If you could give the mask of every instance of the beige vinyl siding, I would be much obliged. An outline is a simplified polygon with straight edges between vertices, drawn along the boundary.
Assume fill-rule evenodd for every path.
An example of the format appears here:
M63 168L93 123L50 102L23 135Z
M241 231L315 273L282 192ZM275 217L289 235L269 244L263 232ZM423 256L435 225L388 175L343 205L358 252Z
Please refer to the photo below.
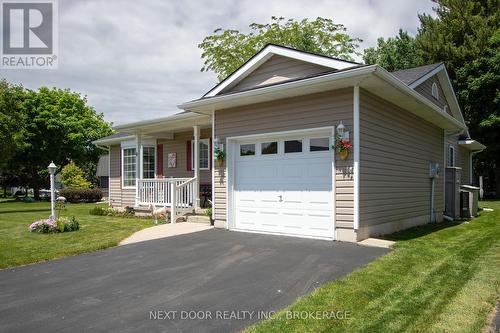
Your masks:
M353 123L353 89L338 90L262 103L246 106L215 111L215 135L223 142L229 137L285 131L334 126L342 121L348 129L352 129ZM337 226L353 228L353 202L352 155L345 161L338 161L336 165L336 186L337 190L336 195L338 206L336 213ZM226 173L225 166L215 169L215 219L222 223L226 222Z
M193 177L194 175L193 171L187 171L187 142L193 139L193 131L185 131L187 132L174 133L174 140L164 139L158 139L157 144L163 144L163 173L164 177L184 178ZM200 184L211 184L211 170L200 170ZM176 153L177 162L175 168L168 168L168 153ZM200 129L200 139L206 139L211 137L211 129ZM211 157L210 152L209 155Z
M232 88L227 89L226 91L240 91L263 85L271 84L284 81L308 76L332 70L331 68L305 62L277 55L273 55L272 57Z
M410 113L397 107L382 99L362 90L360 95L360 231L358 237L363 238L373 235L390 232L417 224L429 222L431 183L429 176L429 161L435 161L443 165L443 150L444 135L442 130ZM444 189L443 176L436 179L435 190L435 208L438 218L444 209Z
M424 96L435 104L441 108L448 104L445 97L444 93L437 77L438 76L433 76L422 83L415 88L415 90ZM436 83L438 90L438 99L434 98L432 94L432 83ZM447 113L452 115L451 111L448 107Z
M110 200L112 207L116 207L135 206L135 189L122 189L121 172L121 145L110 146L110 177L109 182Z
M121 207L121 150L119 145L114 146L110 146L110 161L109 190L109 196L111 205L115 207Z

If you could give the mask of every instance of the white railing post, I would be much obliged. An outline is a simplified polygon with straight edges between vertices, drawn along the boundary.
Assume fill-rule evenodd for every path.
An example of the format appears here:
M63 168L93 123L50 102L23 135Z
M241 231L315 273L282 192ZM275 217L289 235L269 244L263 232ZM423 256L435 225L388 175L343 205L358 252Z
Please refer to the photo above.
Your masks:
M199 126L195 125L197 126L193 126L194 132L194 147L193 162L193 166L195 182L197 183L199 178L199 161L200 157L199 152L199 144L200 130ZM194 196L195 194L195 200L193 203L197 210L200 206L200 202L198 192L198 186L196 186Z
M171 189L171 212L170 210L171 218L171 222L172 224L176 223L176 219L177 211L176 213L177 200L176 196L177 188L175 180L170 183Z
M140 197L139 180L141 177L141 173L142 157L141 149L142 143L142 136L140 133L136 133L135 137L136 141L136 181L135 183L136 187L136 191L135 206L139 206Z

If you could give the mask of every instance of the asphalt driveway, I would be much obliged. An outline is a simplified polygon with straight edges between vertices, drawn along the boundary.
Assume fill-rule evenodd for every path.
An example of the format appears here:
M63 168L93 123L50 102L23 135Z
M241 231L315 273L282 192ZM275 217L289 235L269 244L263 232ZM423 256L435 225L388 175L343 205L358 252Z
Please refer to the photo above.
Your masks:
M324 283L344 275L385 253L386 249L372 248L346 243L232 232L223 230L209 230L196 233L128 245L83 255L0 271L0 332L7 332L119 332L227 332L236 331L256 321L258 317L279 309Z

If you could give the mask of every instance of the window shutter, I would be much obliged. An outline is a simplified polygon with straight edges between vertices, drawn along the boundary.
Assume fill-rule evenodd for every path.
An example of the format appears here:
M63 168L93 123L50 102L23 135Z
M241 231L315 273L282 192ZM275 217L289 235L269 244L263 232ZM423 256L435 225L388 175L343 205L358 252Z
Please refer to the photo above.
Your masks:
M187 171L192 171L192 145L190 140L188 141L187 142L187 150L186 148L187 156Z
M163 144L157 144L156 155L156 171L158 179L163 177Z

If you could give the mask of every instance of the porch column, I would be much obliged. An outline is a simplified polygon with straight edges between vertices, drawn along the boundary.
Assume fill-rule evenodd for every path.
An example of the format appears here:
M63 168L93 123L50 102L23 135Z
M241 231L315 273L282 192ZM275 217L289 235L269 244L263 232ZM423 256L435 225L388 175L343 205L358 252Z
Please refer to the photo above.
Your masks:
M141 179L142 171L142 134L140 133L136 133L135 137L136 143L136 193L135 206L138 206L140 197L139 194L140 193L139 184L138 180Z
M195 197L195 210L198 210L200 208L199 189L199 145L200 129L198 125L194 125L196 126L193 126L194 134L194 142L193 161L193 165L194 177L196 178L195 185L194 195Z

